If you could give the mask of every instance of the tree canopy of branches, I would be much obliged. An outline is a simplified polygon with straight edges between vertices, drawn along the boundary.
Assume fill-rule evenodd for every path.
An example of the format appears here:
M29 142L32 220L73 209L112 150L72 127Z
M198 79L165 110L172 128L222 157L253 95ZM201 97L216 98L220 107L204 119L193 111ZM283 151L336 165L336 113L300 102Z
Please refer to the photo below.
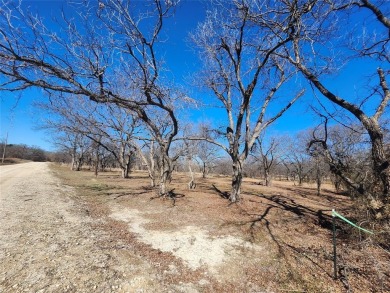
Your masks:
M280 164L279 160L281 156L280 148L282 147L281 138L272 136L267 141L264 135L256 138L256 143L252 149L252 155L255 159L259 161L261 165L261 169L264 177L264 186L272 186L272 176L271 172L275 165Z
M60 18L50 21L36 14L29 12L27 7L22 3L4 0L0 13L0 33L1 37L0 50L0 90L19 91L32 87L42 88L49 94L59 99L67 95L83 96L97 103L112 104L132 112L148 127L159 147L162 158L160 193L165 194L167 181L172 171L172 160L169 153L172 141L178 132L178 121L175 114L174 105L182 96L161 74L162 64L158 58L156 48L165 18L170 16L177 1L168 1L154 0L137 2L128 0L103 0L93 4L92 2L72 3L71 10L79 12L68 17L65 10Z
M381 1L357 0L353 1L323 0L299 1L295 0L284 0L273 4L271 9L261 1L237 1L244 11L249 11L249 18L253 26L270 28L275 36L282 40L289 40L282 44L283 48L275 53L295 67L300 73L302 77L308 81L314 92L319 92L325 100L343 110L345 114L353 117L363 126L369 137L371 146L372 171L381 190L377 192L365 191L365 195L380 199L383 203L382 208L389 204L390 180L390 168L389 159L385 154L385 150L383 142L383 130L379 121L389 104L390 98L390 92L387 80L388 76L390 31L389 6L387 1ZM326 81L326 75L339 73L339 66L357 60L377 63L376 74L377 80L373 86L371 82L372 90L357 101L347 95L342 97L338 95ZM354 22L359 22L359 29L352 26Z
M210 89L222 106L226 114L225 127L215 130L219 135L225 138L227 144L223 144L214 140L213 143L223 148L232 159L232 186L229 201L235 202L240 200L240 195L243 165L256 140L263 131L286 111L303 94L303 90L297 92L285 102L277 93L294 74L287 65L286 61L274 54L288 41L288 36L284 38L275 37L261 27L255 27L250 25L249 7L235 1L229 1L219 5L215 5L215 9L208 11L205 22L199 24L196 31L192 36L192 40L199 49L205 66L204 71L200 74L203 85ZM268 113L270 104L274 104L275 100L282 104L279 110L273 113Z
M60 99L54 99L48 103L42 103L38 106L47 113L51 114L44 122L43 127L55 133L72 134L87 138L94 143L96 147L103 149L111 154L122 171L122 178L128 178L132 162L134 161L134 157L136 150L136 143L135 136L140 129L140 124L138 120L125 109L109 105L96 104L85 98L80 97L71 97Z

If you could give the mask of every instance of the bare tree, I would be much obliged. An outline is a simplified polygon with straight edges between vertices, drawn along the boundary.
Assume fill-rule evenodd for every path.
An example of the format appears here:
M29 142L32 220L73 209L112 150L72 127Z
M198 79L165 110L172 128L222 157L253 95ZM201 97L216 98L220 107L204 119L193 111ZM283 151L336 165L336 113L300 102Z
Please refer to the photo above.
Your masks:
M285 65L285 61L272 54L284 45L288 40L287 38L277 38L260 28L256 28L249 23L249 7L245 1L225 1L219 5L215 5L216 9L207 12L206 20L200 24L192 37L194 44L199 48L201 57L205 65L205 69L200 78L205 86L211 90L222 106L226 116L226 126L216 131L227 141L226 145L218 141L205 139L221 147L228 153L232 161L232 186L229 201L235 202L240 200L243 165L258 136L271 124L277 119L302 95L303 91L296 93L286 101L276 94L289 79L292 74ZM276 100L282 105L278 111L270 112L269 107Z
M80 97L64 97L61 99L51 99L50 102L37 104L37 106L47 112L50 116L44 120L42 127L48 129L56 135L59 132L69 132L79 134L91 140L95 151L95 173L98 173L100 153L104 150L110 153L114 157L122 172L122 178L128 178L131 167L131 164L134 160L135 150L134 146L135 142L134 135L139 126L138 119L136 119L129 112L124 109L109 105L103 105L94 103L89 100L79 96Z
M212 140L215 138L210 134L212 133L210 123L201 123L198 127L198 133L192 136L205 138L205 140L193 140L194 144L194 160L197 162L202 173L202 178L206 178L209 173L213 168L216 164L217 161L220 157L219 150L220 152L220 147L214 144L209 142L208 140ZM190 138L190 135L186 136Z
M321 196L321 189L323 181L323 178L330 172L327 172L327 167L328 165L326 159L323 155L323 150L320 148L313 146L313 144L311 138L308 138L311 140L306 142L307 144L307 151L311 158L313 165L314 163L314 168L315 172L311 172L315 182L316 182L317 192L317 196ZM316 129L312 129L314 130L309 130L312 134L313 138L314 137L316 136L315 131L316 133ZM335 183L336 190L339 191L339 189Z
M251 10L251 19L254 25L261 27L265 26L272 29L276 35L282 39L290 39L284 45L283 50L278 51L278 56L284 58L297 68L302 75L316 91L320 92L323 97L353 117L363 126L369 137L371 146L371 157L373 174L381 188L379 192L372 192L366 191L365 193L382 201L381 210L389 203L390 181L390 174L389 159L385 154L383 139L383 129L380 124L380 119L388 107L390 99L390 91L387 83L388 71L384 69L389 63L390 19L388 18L389 8L385 1L372 2L368 0L346 1L335 1L321 0L305 1L287 0L276 4L272 14L260 14L258 9ZM325 75L337 73L340 65L358 58L377 63L377 82L372 91L357 102L347 96L341 97L325 81ZM360 22L361 30L354 30L351 25L352 17L354 22L363 21L365 17L358 17L363 10L372 14L368 23ZM369 110L368 104L372 105L376 103L373 110ZM258 8L261 1L256 1ZM351 31L345 34L346 29Z
M199 141L197 147L197 153L195 159L198 163L200 167L202 174L202 178L206 178L207 176L213 169L216 164L216 162L220 157L219 152L219 148L212 144L206 141Z
M189 174L190 176L190 180L188 183L188 187L191 191L191 189L195 189L197 184L196 184L194 171L193 168L194 158L196 154L198 145L197 146L197 141L187 140L183 140L184 146L184 150L183 148L185 158L185 162L188 167Z
M288 181L290 181L293 177L292 164L283 157L281 158L281 162L284 168L285 175L285 179Z
M279 140L275 137L270 137L269 141L265 141L264 135L256 139L256 143L252 151L252 156L260 162L263 175L264 175L264 186L272 186L272 176L271 171L274 166L278 164L279 158L281 155L279 149L281 145Z
M38 15L28 12L26 6L12 1L4 1L0 13L0 58L1 90L21 91L31 87L37 87L57 96L76 95L84 96L97 103L112 104L130 111L139 117L149 129L160 150L162 169L160 184L160 194L166 194L166 183L172 172L172 160L169 153L172 141L178 132L178 124L174 107L184 96L174 89L161 74L162 64L156 55L156 48L165 18L169 17L177 1L150 0L135 4L129 0L103 0L93 4L89 2L74 5L73 9L80 12L68 18L64 12L58 19L55 27ZM168 126L161 128L156 117L162 117Z
M285 143L285 149L282 158L285 166L289 168L291 173L293 177L294 185L296 177L298 180L298 185L302 185L304 181L313 170L313 166L310 161L310 157L307 151L307 146L309 139L307 131L302 131L293 136L284 137Z
M150 180L150 184L153 188L156 184L157 176L156 163L158 159L156 156L156 153L155 144L153 140L149 140L151 141L148 141L142 145L135 143L134 146L136 150L138 155L141 159L143 163L143 165L147 167L148 175ZM146 148L146 153L145 151Z
M58 136L54 139L56 140L55 144L61 147L61 149L67 150L71 157L71 170L80 171L84 163L85 163L86 155L89 151L90 145L90 140L86 138L86 137L79 133L75 133L70 131L65 132L63 131L63 135Z
M2 160L1 162L3 165L4 161L6 152L6 148L8 139L8 131L4 140L3 138L1 142L2 146Z
M340 185L335 187L339 190L341 181L344 186L353 196L360 195L364 195L369 191L373 189L376 183L374 178L376 174L373 174L370 162L370 156L362 127L353 126L347 127L338 126L328 127L328 120L325 119L323 129L314 129L313 136L309 143L309 148L310 152L322 157L330 167L331 172L336 176L335 181ZM339 183L337 179L342 179Z

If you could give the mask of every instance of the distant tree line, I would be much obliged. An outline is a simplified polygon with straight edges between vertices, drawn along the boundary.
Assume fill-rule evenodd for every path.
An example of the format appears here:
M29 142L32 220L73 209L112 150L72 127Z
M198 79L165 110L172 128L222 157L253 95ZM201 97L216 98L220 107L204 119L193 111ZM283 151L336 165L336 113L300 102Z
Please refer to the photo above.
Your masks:
M7 158L16 158L24 160L28 160L37 162L41 162L50 161L50 153L49 153L42 149L38 147L34 146L30 146L23 144L7 144L5 147L5 153L4 157ZM3 144L1 147L3 153L4 146Z

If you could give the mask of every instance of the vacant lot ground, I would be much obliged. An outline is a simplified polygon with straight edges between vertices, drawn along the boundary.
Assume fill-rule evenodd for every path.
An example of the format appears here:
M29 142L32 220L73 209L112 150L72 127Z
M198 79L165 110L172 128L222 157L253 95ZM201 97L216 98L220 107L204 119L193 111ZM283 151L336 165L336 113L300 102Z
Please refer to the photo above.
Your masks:
M386 249L375 245L375 238L367 238L339 223L338 245L339 255L339 280L333 280L331 219L330 214L332 207L344 215L350 216L350 202L346 197L334 194L329 188L318 197L313 186L298 187L289 182L277 183L272 188L258 185L256 180L248 179L244 181L242 202L231 205L219 195L229 189L229 178L215 177L197 180L198 188L191 192L186 189L187 176L176 173L171 186L178 195L185 195L175 200L155 198L156 194L150 187L145 173L135 171L130 179L121 179L117 172L104 172L95 178L91 171L71 172L66 168L51 164L51 172L45 164L23 164L31 172L3 189L3 172L2 176L0 246L0 292L94 292L386 292L390 291L389 272L390 255ZM380 228L360 224L381 233ZM42 182L40 187L33 187L37 182Z

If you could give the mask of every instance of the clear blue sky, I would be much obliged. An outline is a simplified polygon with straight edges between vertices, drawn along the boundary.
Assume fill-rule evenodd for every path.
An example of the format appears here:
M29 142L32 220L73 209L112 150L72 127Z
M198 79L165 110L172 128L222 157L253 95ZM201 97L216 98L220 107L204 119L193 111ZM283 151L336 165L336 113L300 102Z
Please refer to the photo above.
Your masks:
M204 18L205 10L205 3L201 1L182 0L173 18L169 20L163 32L168 36L169 49L163 54L175 82L182 84L190 89L190 95L204 97L205 93L196 91L185 82L185 77L198 68L199 61L196 55L186 40L190 31L194 30L198 22ZM8 132L8 143L20 143L39 146L47 150L53 150L50 140L43 131L39 131L35 128L46 114L33 107L33 102L44 98L40 90L31 90L23 94L17 104L18 93L0 93L1 113L0 138L4 139ZM327 82L336 93L350 100L366 92L361 82L365 75L372 75L375 71L377 64L364 62L354 62L343 69L336 77L328 78ZM272 132L279 132L284 133L302 130L315 124L313 116L304 102L313 99L310 89L303 100L292 107L272 128ZM27 3L47 17L59 11L63 4L61 0L53 1L28 1ZM212 122L218 120L217 113L211 110L201 110L192 115L195 123L204 120Z

